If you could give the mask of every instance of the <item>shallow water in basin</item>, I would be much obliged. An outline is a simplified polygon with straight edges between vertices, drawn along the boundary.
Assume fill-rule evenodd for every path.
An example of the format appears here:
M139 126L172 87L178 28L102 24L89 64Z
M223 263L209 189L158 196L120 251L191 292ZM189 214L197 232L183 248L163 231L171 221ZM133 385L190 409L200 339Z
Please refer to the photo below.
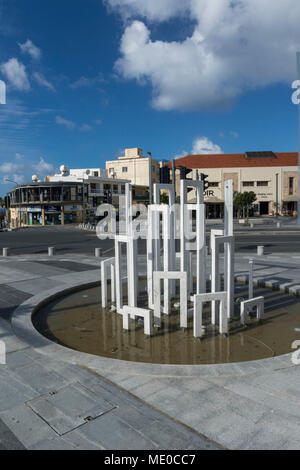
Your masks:
M72 349L100 356L136 362L168 364L205 364L239 362L268 358L292 352L291 346L294 340L300 340L300 301L293 296L260 288L255 288L255 296L265 296L265 316L262 324L258 324L256 318L250 318L248 328L241 327L238 316L239 306L236 302L236 317L230 323L230 333L228 337L223 337L209 325L210 305L204 308L204 322L206 326L206 335L201 341L193 337L193 319L189 318L188 330L182 331L179 326L179 311L173 308L170 316L162 315L162 325L160 329L155 328L152 338L145 338L142 321L132 321L130 333L122 330L122 317L109 309L102 309L100 287L78 292L53 301L35 314L33 321L35 328L49 339ZM237 285L235 297L247 299L247 287ZM139 296L139 307L146 307L146 298L144 294Z

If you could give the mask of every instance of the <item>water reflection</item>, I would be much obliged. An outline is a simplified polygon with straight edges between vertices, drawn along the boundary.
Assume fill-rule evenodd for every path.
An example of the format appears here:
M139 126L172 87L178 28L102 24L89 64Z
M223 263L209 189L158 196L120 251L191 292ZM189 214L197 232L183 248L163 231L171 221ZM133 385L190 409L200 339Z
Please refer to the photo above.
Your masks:
M237 318L230 322L230 333L228 338L220 336L208 322L210 315L210 304L205 308L203 316L207 334L201 341L193 337L193 329L192 318L189 318L188 329L184 331L179 328L179 311L173 308L169 316L163 315L162 328L155 328L153 337L146 339L141 320L131 320L132 328L130 332L122 332L122 317L109 309L101 309L101 295L99 287L69 295L52 302L37 313L33 320L35 327L48 338L73 349L105 357L137 362L173 364L202 364L240 362L266 358L291 352L291 343L299 338L300 318L300 304L297 299L286 294L263 289L256 289L256 296L264 295L266 299L266 314L263 324L259 325L254 318L247 329L242 328ZM247 287L239 286L237 297L247 297ZM146 298L142 293L139 297L139 306L145 307ZM143 284L140 291L143 292Z

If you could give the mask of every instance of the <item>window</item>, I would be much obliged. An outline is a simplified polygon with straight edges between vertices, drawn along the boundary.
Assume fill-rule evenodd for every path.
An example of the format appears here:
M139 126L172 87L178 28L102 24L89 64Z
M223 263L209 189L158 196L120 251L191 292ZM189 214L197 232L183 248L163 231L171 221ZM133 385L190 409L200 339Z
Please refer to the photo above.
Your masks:
M243 182L243 187L254 187L254 182L252 181L247 181Z
M76 201L76 187L71 187L71 199L72 201Z
M269 182L267 181L258 181L257 183L257 187L267 187L269 184Z
M209 187L219 187L219 183L217 182L209 182Z
M122 171L123 173L127 173L128 171L128 167L122 167Z
M104 191L111 191L111 185L109 184L104 184Z
M125 185L122 185L121 188L121 194L125 194Z
M109 173L113 173L114 172L114 168L109 168Z
M97 171L98 172L94 172L94 176L97 177L99 176L99 172Z
M293 177L289 177L289 195L293 195L294 189L294 179Z
M113 185L113 192L114 194L118 194L118 185Z

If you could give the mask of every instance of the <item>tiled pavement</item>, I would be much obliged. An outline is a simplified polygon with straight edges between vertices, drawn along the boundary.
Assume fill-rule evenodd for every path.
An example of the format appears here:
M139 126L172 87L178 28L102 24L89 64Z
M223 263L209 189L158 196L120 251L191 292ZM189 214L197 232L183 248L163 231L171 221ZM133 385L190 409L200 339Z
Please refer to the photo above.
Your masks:
M190 449L212 448L216 446L202 435L226 448L235 449L300 449L300 369L283 358L277 371L269 370L267 361L258 369L249 364L249 374L237 375L238 366L233 365L232 372L227 375L217 375L212 367L199 377L181 377L137 375L133 369L131 374L106 370L101 371L101 377L87 369L56 360L41 354L14 336L9 323L9 317L16 304L46 289L61 285L72 277L77 280L99 268L99 261L85 256L51 260L41 257L33 261L25 258L0 260L0 297L4 301L1 305L0 334L7 344L7 366L0 366L0 445L7 448L52 449ZM284 260L279 256L256 259L256 277L292 286L300 285L299 255L285 256ZM239 256L237 262L237 269L242 277L247 274L248 256ZM87 267L87 271L83 271L73 264Z

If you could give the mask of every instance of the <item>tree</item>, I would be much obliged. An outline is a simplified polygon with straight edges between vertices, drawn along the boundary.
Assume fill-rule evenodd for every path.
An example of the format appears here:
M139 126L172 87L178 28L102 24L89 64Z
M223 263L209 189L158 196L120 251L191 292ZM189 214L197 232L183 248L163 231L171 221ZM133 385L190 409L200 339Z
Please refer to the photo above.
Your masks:
M0 207L4 206L5 203L3 198L1 196L0 198Z
M248 219L249 215L249 210L257 199L256 194L252 191L250 192L246 192L242 193L236 192L234 194L234 202L233 200L234 207L236 207L238 211L238 218L240 218L241 209L243 212L243 216L245 219L245 215Z
M166 193L162 193L160 196L160 203L163 204L169 204L169 197Z

